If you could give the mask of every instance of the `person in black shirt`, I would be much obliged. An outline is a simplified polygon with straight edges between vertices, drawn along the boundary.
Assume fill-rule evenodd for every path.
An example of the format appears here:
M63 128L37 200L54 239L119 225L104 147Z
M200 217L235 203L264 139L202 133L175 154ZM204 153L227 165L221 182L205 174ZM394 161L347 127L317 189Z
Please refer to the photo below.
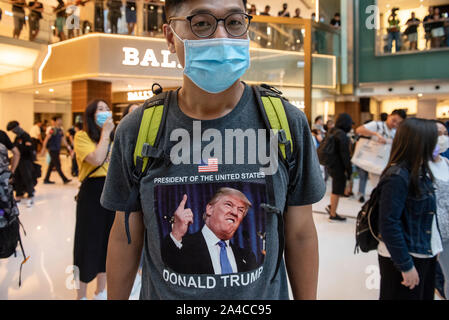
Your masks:
M295 42L294 46L295 50L301 51L303 46L304 40L301 28L300 27L296 27L293 31L294 40ZM300 8L296 8L295 11L295 15L293 18L301 19L301 12Z
M432 48L437 48L441 47L445 34L444 29L444 21L440 13L440 12L439 8L434 8L433 15L432 14L431 32L432 40L431 44Z
M50 176L54 168L55 168L65 184L69 183L71 180L66 177L62 171L61 167L60 158L61 143L64 143L73 158L73 151L66 139L63 132L62 127L62 117L52 117L53 125L54 126L47 128L46 135L41 152L42 157L44 155L47 148L50 156L50 163L47 170L47 173L44 180L44 184L54 184L54 182L50 180Z
M127 26L128 24L128 35L130 35L133 33L136 22L136 5L135 0L133 1L126 1L126 13L125 11Z
M425 31L426 47L427 48L429 47L428 43L431 42L432 37L431 33L432 27L433 11L433 7L429 7L429 13L423 20L423 26Z
M260 23L259 29L260 37L260 45L262 48L266 48L267 46L271 46L270 36L268 34L268 24L266 23ZM271 8L269 5L266 5L264 11L260 13L260 15L265 16L271 16L269 12Z
M31 207L33 203L34 192L35 192L34 188L37 183L37 178L34 171L34 162L36 155L36 151L34 148L32 140L29 134L22 129L17 121L10 121L7 126L7 130L13 132L16 136L14 142L14 146L20 151L20 160L16 171L14 175L14 181L13 186L16 193L16 197L19 202L26 192L28 196L27 206Z
M265 7L265 11L260 13L260 15L269 16L271 16L269 12L271 8L269 5L266 5Z
M410 43L410 50L416 50L417 48L418 32L417 30L420 23L420 20L416 18L415 13L416 12L412 12L411 14L411 18L406 22L407 28L404 32L405 36L406 34Z
M333 18L330 23L334 28L339 29L341 26L340 13L335 13L334 17Z
M108 20L110 24L111 29L111 33L117 34L118 32L118 21L121 17L121 8L122 4L121 0L108 0L107 4L108 10L109 8L108 15Z
M12 143L8 136L4 131L0 130L0 143L4 145L7 149L11 151L13 154L11 161L11 166L10 171L14 174L17 168L20 158L20 153L18 149Z
M278 16L281 17L290 17L290 13L287 11L288 5L289 4L285 3L283 5L283 10L278 12Z
M29 19L29 40L33 42L36 38L39 32L40 28L40 19L42 19L42 13L44 9L43 4L40 2L36 0L37 1L30 1L28 4L29 10L30 8L30 13L28 17Z
M257 10L256 5L252 4L251 5L251 6L249 10L248 9L248 14L253 15L257 15Z
M13 38L17 38L18 39L20 38L20 34L25 24L25 10L26 4L25 0L11 0L12 4L12 10L14 19L14 23Z
M351 181L352 171L352 167L350 153L350 139L346 136L351 130L353 123L353 121L350 115L346 113L341 113L337 119L334 128L330 130L329 135L333 137L334 141L334 153L332 165L327 168L332 179L332 185L331 204L325 208L330 216L329 221L344 221L347 219L337 214L337 209L340 197L345 195L347 182Z

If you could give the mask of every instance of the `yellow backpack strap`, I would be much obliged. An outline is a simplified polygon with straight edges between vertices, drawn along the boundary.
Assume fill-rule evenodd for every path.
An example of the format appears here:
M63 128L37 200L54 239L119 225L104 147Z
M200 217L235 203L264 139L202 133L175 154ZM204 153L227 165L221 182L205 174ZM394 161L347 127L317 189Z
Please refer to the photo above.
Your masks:
M125 228L129 245L131 242L131 238L129 228L129 213L141 210L139 193L140 181L145 176L150 165L150 158L155 159L159 159L164 157L163 149L157 149L165 123L171 92L165 92L157 95L144 103L141 110L137 110L134 112L141 112L142 116L133 156L134 163L134 167L132 175L132 184L129 197L126 204L125 219Z
M287 159L287 153L293 153L292 146L293 146L290 129L284 107L281 98L269 96L262 97L261 98L267 116L272 130L278 130L280 137L280 142L279 146L284 159ZM288 147L291 150L287 150Z
M256 94L256 98L258 99L258 104L267 127L278 132L279 142L279 148L283 159L290 162L290 158L293 153L293 141L287 116L285 110L282 97L280 96L281 92L272 87L263 84L261 87L253 87Z
M288 188L291 188L290 180L295 162L293 155L293 142L289 124L280 91L268 85L252 86L256 97L259 110L267 128L278 131L279 147L279 155L286 165L289 176L289 184ZM281 265L285 244L284 223L282 211L276 207L274 184L272 175L266 175L267 192L267 204L261 204L261 207L268 213L277 215L279 241L278 256L275 271L271 280L272 282L275 280Z
M143 161L140 171L143 172L146 166L151 155L148 150L149 150L148 146L153 147L155 146L156 140L162 120L164 109L163 100L162 105L161 101L157 101L156 105L144 108L143 112L137 140L134 152L134 164L137 168L138 164L139 158Z

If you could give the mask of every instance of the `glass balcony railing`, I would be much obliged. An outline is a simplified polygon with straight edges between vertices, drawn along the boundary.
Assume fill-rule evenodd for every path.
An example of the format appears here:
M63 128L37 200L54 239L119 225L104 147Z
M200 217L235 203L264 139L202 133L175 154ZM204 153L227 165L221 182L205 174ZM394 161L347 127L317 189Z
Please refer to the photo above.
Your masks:
M0 36L15 37L24 40L28 40L48 44L54 43L92 32L156 37L163 38L162 26L166 20L163 8L164 3L159 1L133 0L124 3L120 0L79 0L68 2L61 8L50 7L45 5L40 19L36 19L32 12L32 8L25 6L22 11L13 8L13 4L6 0L0 0L0 7L3 13L3 18L0 24ZM249 32L252 47L300 52L304 52L305 27L303 19L254 16ZM313 23L312 42L312 53L334 55L338 55L339 49L339 32L329 26L319 23ZM36 37L32 36L33 30L39 30Z
M299 24L295 25L285 25L277 23L257 22L257 20L251 23L249 32L249 36L253 47L260 48L283 50L300 52L304 52L304 43L305 27Z

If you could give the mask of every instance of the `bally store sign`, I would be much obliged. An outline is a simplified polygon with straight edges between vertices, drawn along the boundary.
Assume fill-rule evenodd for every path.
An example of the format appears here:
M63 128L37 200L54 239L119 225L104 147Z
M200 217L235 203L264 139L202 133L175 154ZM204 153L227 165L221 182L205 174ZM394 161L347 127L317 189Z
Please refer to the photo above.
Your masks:
M164 39L141 37L134 37L118 35L92 33L51 45L49 45L47 54L39 69L38 82L43 83L53 81L73 80L99 77L116 78L147 78L152 80L159 79L182 79L182 67L179 63L175 54L171 54Z

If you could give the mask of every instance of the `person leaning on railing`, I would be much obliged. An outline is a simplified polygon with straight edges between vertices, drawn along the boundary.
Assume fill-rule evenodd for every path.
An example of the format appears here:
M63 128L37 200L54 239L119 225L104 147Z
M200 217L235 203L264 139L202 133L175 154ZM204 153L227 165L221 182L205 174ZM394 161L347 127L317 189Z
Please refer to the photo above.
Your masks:
M29 24L29 39L30 41L34 41L36 39L40 29L40 21L43 17L42 14L44 10L44 7L42 3L37 0L33 1L28 2L28 7L30 11L28 18Z
M410 44L410 50L416 50L417 48L418 33L417 29L420 24L420 20L416 18L415 12L411 12L411 18L406 22L407 28L404 32L404 33L407 37Z
M400 8L393 8L392 11L391 15L389 16L388 21L389 26L387 30L388 32L388 42L386 50L387 52L391 53L393 41L395 41L396 51L398 53L401 49L401 40L400 25L400 21L397 17L396 11L400 10L398 9Z
M20 38L20 34L25 24L25 10L26 4L25 0L11 0L13 16L14 18L14 23L13 38L19 39Z
M57 35L60 39L60 41L66 40L66 36L64 32L64 28L66 16L66 6L63 0L56 0L58 1L58 5L57 7L53 7L53 10L56 14L56 18L55 25L57 33Z
M432 39L431 46L433 48L437 48L441 47L445 34L444 27L444 20L441 15L439 8L434 8L432 17L431 30Z

